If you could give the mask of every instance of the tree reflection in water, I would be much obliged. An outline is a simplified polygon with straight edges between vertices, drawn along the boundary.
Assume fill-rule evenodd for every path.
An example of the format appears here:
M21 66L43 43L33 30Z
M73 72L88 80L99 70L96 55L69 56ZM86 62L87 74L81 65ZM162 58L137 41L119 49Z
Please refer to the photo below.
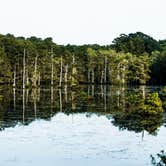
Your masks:
M150 93L145 96L146 97L141 97L141 94L137 93L139 94L130 94L126 99L126 104L125 109L123 108L114 113L112 123L116 126L117 126L122 130L126 129L130 131L141 132L145 130L150 134L156 135L157 133L157 129L162 125L163 121L163 114L162 103L158 95L158 93Z
M106 116L113 124L123 130L128 129L126 130L137 132L142 132L146 131L151 134L156 135L157 133L157 129L163 124L164 120L163 115L162 103L157 93L151 93L155 89L145 90L148 89L144 86L131 88L131 87L99 86L90 85L88 86L81 86L78 88L74 88L66 87L59 89L55 87L34 89L27 89L23 90L19 89L14 89L6 88L2 87L0 93L0 126L1 130L7 127L13 127L19 123L25 125L27 125L36 119L41 119L50 120L51 117L55 116L58 112L62 112L68 115L78 113L85 113L88 118L93 114ZM158 88L155 92L159 92Z
M152 154L151 157L151 161L152 165L157 166L166 166L166 154L163 149L162 151L155 156L155 158Z

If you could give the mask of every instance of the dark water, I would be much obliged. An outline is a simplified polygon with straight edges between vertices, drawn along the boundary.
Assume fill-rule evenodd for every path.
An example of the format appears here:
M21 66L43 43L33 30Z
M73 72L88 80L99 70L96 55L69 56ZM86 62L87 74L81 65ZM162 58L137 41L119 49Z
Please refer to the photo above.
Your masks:
M166 120L164 112L156 116L141 116L135 113L140 100L150 93L157 92L162 101L164 109L166 100L162 91L162 87L147 87L143 86L137 87L92 86L81 86L76 89L72 89L65 87L62 89L48 87L37 89L26 90L16 89L11 89L7 87L0 87L0 161L0 165L5 166L53 166L55 165L82 166L86 165L91 166L137 166L152 165L151 160L151 155L155 156L159 152L166 149L166 129L165 124Z

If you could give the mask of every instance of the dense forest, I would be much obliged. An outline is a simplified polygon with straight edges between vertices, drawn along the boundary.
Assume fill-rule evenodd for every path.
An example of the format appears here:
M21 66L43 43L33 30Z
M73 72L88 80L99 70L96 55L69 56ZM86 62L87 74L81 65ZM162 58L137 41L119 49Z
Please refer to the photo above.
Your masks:
M19 37L10 34L4 35L0 35L0 84L9 84L11 85L24 88L29 86L36 87L44 84L61 86L64 84L75 85L83 83L94 84L111 84L115 85L120 84L128 84L132 85L139 84L166 84L166 40L162 40L158 41L147 35L141 32L127 34L122 34L113 40L111 45L101 46L96 44L92 45L84 45L80 46L74 45L59 45L54 43L52 38L41 39L33 36L29 38Z

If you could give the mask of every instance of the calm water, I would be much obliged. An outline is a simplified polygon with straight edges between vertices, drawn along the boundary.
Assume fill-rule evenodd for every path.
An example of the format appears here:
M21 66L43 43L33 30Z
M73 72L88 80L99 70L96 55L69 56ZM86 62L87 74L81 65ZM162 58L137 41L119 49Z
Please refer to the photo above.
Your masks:
M90 86L82 86L77 89L72 90L66 87L61 89L47 87L39 89L26 90L16 89L12 89L0 86L0 157L1 155L0 165L5 166L56 166L54 165L63 166L86 166L84 165L93 166L138 166L151 165L151 155L155 156L159 152L166 149L166 129L165 125L166 119L164 113L156 117L141 117L133 113L137 106L132 100L139 102L140 98L145 96L149 93L155 92L159 93L163 103L166 101L161 92L162 87L136 87Z

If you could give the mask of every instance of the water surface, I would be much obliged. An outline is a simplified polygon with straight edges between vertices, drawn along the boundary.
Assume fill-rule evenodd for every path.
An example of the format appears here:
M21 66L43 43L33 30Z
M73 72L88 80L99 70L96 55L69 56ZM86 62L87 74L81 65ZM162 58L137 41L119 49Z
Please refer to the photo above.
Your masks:
M148 93L157 92L161 94L162 87L124 87L102 86L82 86L77 89L72 89L65 87L62 89L47 87L29 90L13 89L6 87L0 87L0 157L1 155L0 165L7 166L30 166L34 166L38 165L43 166L61 165L82 166L86 165L103 166L119 166L123 165L128 166L152 165L150 155L155 155L166 148L166 142L165 113L163 113L159 116L155 117L138 117L131 112L135 109L134 104L131 105L131 97L138 101ZM164 103L165 98L160 96Z

